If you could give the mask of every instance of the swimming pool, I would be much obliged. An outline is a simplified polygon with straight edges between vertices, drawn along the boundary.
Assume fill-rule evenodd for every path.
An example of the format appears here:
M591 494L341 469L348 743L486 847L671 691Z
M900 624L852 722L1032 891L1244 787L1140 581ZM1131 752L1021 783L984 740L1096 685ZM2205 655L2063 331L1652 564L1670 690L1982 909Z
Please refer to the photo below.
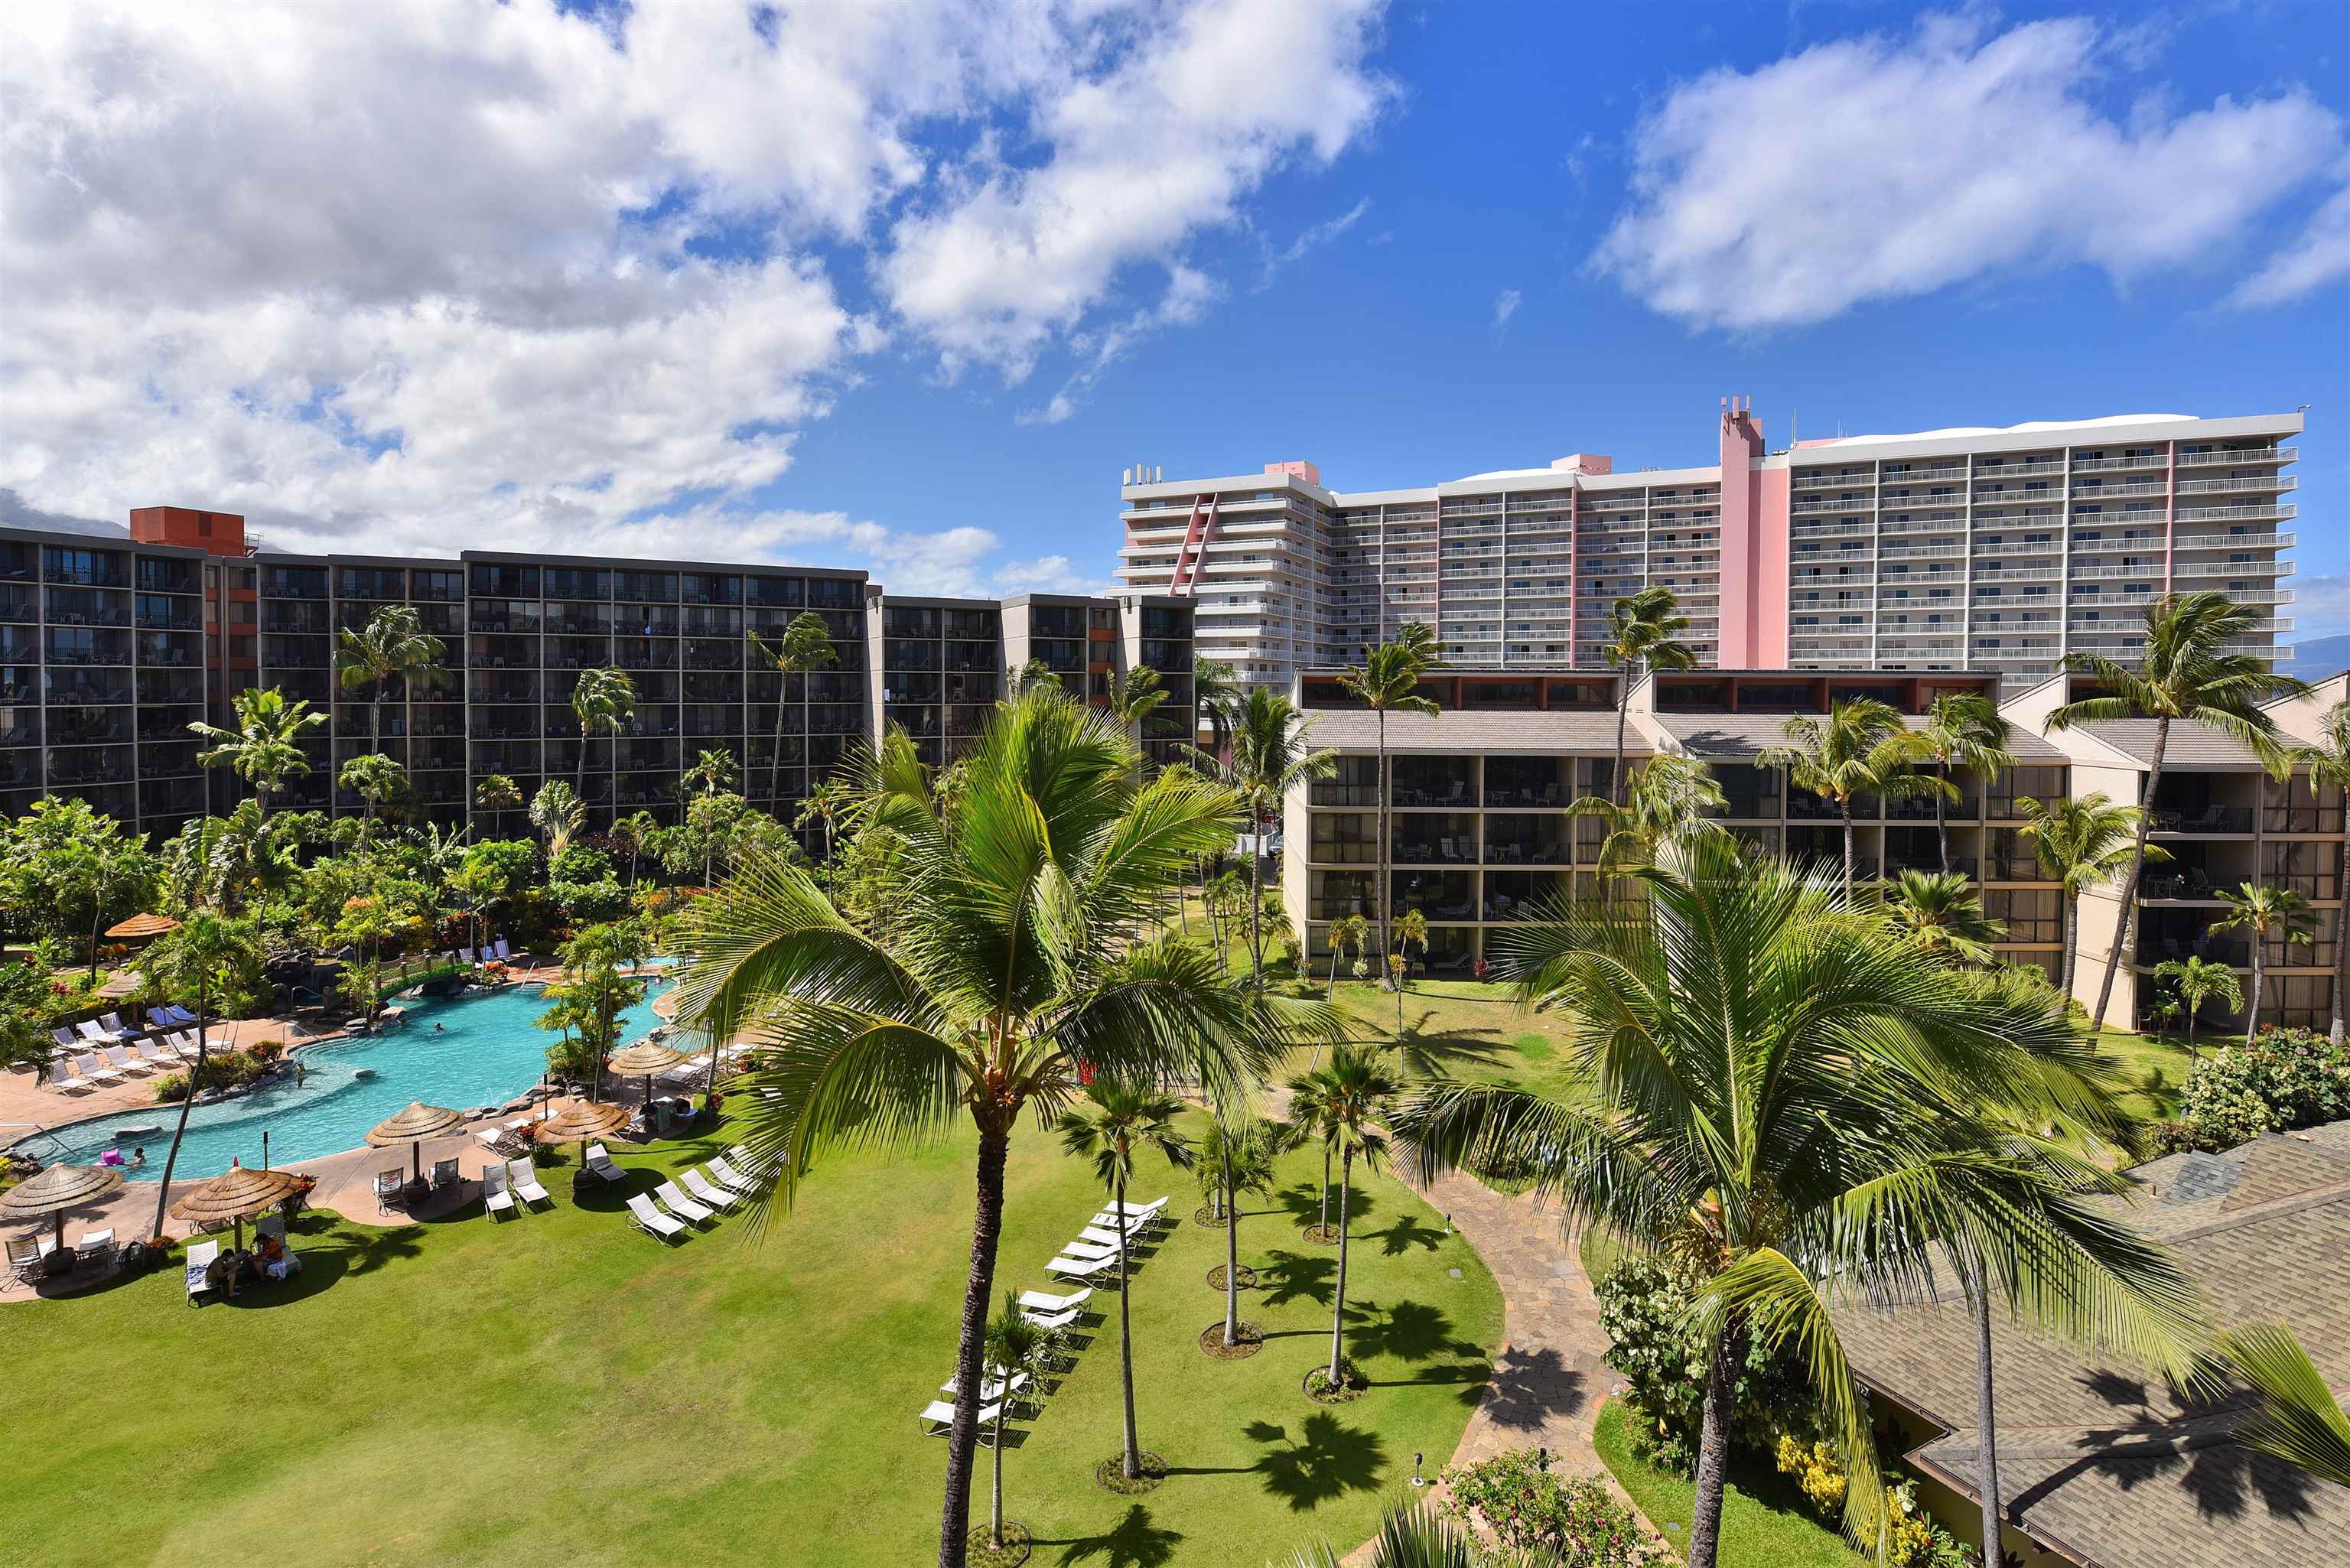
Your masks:
M233 1159L258 1167L266 1132L270 1165L283 1167L362 1146L367 1130L415 1101L459 1109L511 1100L539 1082L554 1036L532 1022L547 1007L536 987L515 987L479 997L404 1003L408 1021L402 1028L368 1038L329 1043L303 1050L296 1058L307 1068L298 1087L290 1078L267 1089L192 1109L173 1179L204 1179L228 1169ZM44 1159L90 1164L108 1147L145 1147L149 1164L126 1175L132 1180L157 1179L180 1111L177 1105L157 1105L61 1128L38 1143ZM621 1042L629 1044L658 1023L648 1003L671 982L655 980L642 1002L624 1014ZM125 1136L122 1128L160 1126L161 1132Z

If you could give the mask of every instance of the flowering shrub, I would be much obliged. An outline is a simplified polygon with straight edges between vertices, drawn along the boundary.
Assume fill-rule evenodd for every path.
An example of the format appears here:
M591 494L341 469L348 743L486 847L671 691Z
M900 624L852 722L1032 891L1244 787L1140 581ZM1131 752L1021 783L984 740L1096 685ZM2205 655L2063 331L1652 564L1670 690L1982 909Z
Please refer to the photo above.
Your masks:
M1703 1284L1690 1269L1662 1258L1629 1258L1604 1276L1594 1288L1602 1328L1611 1342L1607 1362L1627 1379L1634 1419L1628 1423L1636 1452L1648 1463L1686 1477L1693 1474L1707 1366L1705 1345L1689 1326L1690 1312ZM1775 1356L1748 1342L1733 1355L1731 1438L1735 1444L1767 1451L1779 1431L1809 1431L1815 1404L1791 1356Z
M1891 1521L1889 1563L1892 1568L1975 1568L1977 1554L1927 1518L1917 1501L1915 1480L1898 1479L1885 1485L1885 1506ZM1825 1442L1804 1443L1783 1434L1775 1447L1776 1469L1793 1478L1820 1517L1828 1523L1840 1523L1847 1490L1847 1478L1839 1452Z
M2180 1117L2188 1143L2201 1149L2226 1149L2268 1133L2350 1117L2350 1048L2334 1046L2327 1037L2304 1029L2271 1028L2261 1032L2251 1044L2230 1045L2199 1062L2191 1070L2182 1095Z
M1648 1543L1636 1516L1617 1501L1604 1484L1588 1477L1562 1480L1533 1452L1519 1450L1443 1472L1450 1493L1445 1513L1469 1525L1483 1527L1506 1551L1544 1551L1555 1554L1566 1568L1641 1568L1671 1561Z

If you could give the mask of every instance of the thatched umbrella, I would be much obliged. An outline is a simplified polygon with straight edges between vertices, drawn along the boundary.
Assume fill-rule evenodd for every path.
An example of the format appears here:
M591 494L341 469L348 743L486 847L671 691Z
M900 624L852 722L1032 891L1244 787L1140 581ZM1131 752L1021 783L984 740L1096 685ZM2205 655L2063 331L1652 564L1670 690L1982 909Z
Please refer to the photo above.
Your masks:
M277 1205L286 1198L305 1189L307 1178L287 1169L259 1170L234 1162L230 1170L192 1187L169 1211L174 1217L196 1222L229 1220L235 1224L234 1245L242 1251L242 1221Z
M367 1133L365 1140L371 1147L394 1147L403 1143L411 1147L413 1179L421 1182L421 1146L423 1141L445 1135L463 1127L465 1118L461 1111L412 1102L404 1110L377 1125Z
M48 1167L0 1197L0 1215L16 1220L53 1217L57 1246L64 1246L63 1215L66 1210L80 1207L109 1196L124 1183L123 1172L115 1167L57 1165Z
M583 1143L610 1135L626 1126L630 1116L624 1107L608 1103L577 1101L539 1122L532 1130L541 1143Z
M149 913L130 917L109 928L104 934L108 938L121 940L148 940L178 929L181 922L167 916Z
M644 1104L650 1108L651 1076L683 1063L688 1058L666 1045L647 1039L611 1057L608 1065L618 1075L640 1076L644 1081Z

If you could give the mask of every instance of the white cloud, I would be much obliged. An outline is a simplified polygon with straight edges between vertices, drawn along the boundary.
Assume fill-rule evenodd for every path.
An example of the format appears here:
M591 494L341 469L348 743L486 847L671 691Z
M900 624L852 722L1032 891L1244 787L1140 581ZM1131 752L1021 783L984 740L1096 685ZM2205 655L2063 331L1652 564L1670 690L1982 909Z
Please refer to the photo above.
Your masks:
M2294 614L2301 639L2350 633L2350 573L2298 576L2293 579L2295 597Z
M0 8L0 183L9 205L0 247L8 345L0 358L0 484L34 510L120 519L130 505L171 499L244 512L282 544L445 550L493 542L643 554L824 547L884 565L905 587L983 584L995 537L977 529L921 536L825 513L760 510L761 493L790 467L796 433L854 391L860 360L898 339L958 368L1017 317L1023 356L1063 340L1078 357L1066 407L1148 334L1200 319L1218 291L1180 250L1204 226L1247 221L1243 203L1274 168L1336 155L1370 121L1384 91L1361 65L1376 15L1367 0L1320 9L1158 0L1009 0L992 5L641 5L586 18L543 0L407 6L268 4L199 8L90 2ZM1041 265L958 292L937 268L991 209ZM923 286L866 308L847 296L824 255ZM1140 307L1117 296L1149 265L1168 283Z
M1012 562L993 572L991 585L993 594L1007 596L1024 592L1053 593L1073 595L1108 596L1129 591L1113 578L1091 576L1074 565L1068 556L1056 554L1028 561Z
M1497 328L1505 325L1519 308L1523 298L1521 291L1513 288L1502 290L1496 296L1493 306L1493 322Z
M2317 209L2296 241L2272 256L2261 269L2240 284L2230 296L2227 303L2239 307L2255 308L2292 303L2326 286L2350 277L2350 179Z
M1170 263L1197 233L1235 223L1243 199L1277 169L1300 159L1327 164L1368 129L1388 91L1364 66L1378 9L1372 0L1261 5L1241 0L1211 0L1153 20L1039 95L1031 116L1031 135L1052 151L1041 162L1015 161L985 142L955 172L948 197L900 223L879 279L893 308L937 353L950 376L970 366L993 368L1013 385L1031 373L1042 350L1111 295L1122 270L1140 262Z
M2298 88L2244 103L2224 96L2194 113L2173 114L2150 97L2120 121L2088 100L2119 43L2083 18L2034 22L1991 36L1974 16L1930 18L1904 40L1877 36L1819 45L1749 73L1720 68L1678 87L1635 130L1631 202L1603 243L1596 263L1652 307L1700 326L1758 329L1827 319L1861 302L1912 296L2000 269L2082 264L2102 268L2118 283L2152 271L2200 265L2241 242L2254 219L2340 155L2342 120Z
M1104 372L1138 345L1165 327L1195 324L1222 291L1206 275L1179 264L1171 269L1166 291L1158 303L1094 334L1073 338L1072 346L1087 355L1087 360L1040 409L1021 411L1014 421L1023 424L1056 424L1074 415Z
M1278 252L1267 251L1258 286L1260 290L1270 286L1281 270L1301 259L1310 251L1341 237L1359 222L1371 207L1371 200L1366 196L1347 212L1331 220L1313 225L1301 232L1292 243Z

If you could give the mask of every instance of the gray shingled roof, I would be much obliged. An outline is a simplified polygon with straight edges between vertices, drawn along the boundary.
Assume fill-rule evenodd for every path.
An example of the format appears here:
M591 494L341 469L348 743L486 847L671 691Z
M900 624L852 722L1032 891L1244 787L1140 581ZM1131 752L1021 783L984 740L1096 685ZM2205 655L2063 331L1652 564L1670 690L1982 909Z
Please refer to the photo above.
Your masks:
M1436 715L1390 713L1387 720L1387 742L1389 751L1459 751L1489 753L1567 753L1613 755L1617 722L1613 712L1450 710ZM1311 745L1349 752L1371 752L1377 745L1377 715L1364 710L1314 710L1307 736ZM1627 753L1645 756L1649 750L1636 723L1625 732Z
M1696 714L1663 712L1642 716L1663 730L1691 755L1705 759L1748 760L1766 747L1786 743L1785 713ZM2021 763L2063 763L2066 754L2045 740L2023 728L2011 727L2008 745ZM1913 731L1924 728L1928 721L1920 715L1903 715L1905 724Z
M2256 754L2235 740L2199 723L2173 722L2164 752L2165 766L2257 769L2262 765ZM2086 723L2074 728L2144 763L2151 763L2158 722L2151 720L2121 720Z
M2241 1408L2234 1397L2189 1406L2134 1371L2057 1347L1995 1315L1993 1345L2002 1487L2012 1519L2037 1538L2096 1568L2314 1568L2342 1563L2350 1535L2350 1490L2328 1486L2227 1441ZM2136 1169L2136 1199L2097 1199L2178 1253L2230 1325L2263 1319L2286 1322L2337 1391L2350 1390L2350 1121L2294 1135L2270 1135L2216 1158L2237 1168L2224 1182L2178 1181L2192 1158L2210 1175L2213 1157L2168 1157ZM1855 1368L1871 1386L1944 1431L1911 1451L1913 1460L1972 1498L1978 1477L1973 1321L1954 1282L1946 1279L1929 1301L1837 1309L1838 1328Z

